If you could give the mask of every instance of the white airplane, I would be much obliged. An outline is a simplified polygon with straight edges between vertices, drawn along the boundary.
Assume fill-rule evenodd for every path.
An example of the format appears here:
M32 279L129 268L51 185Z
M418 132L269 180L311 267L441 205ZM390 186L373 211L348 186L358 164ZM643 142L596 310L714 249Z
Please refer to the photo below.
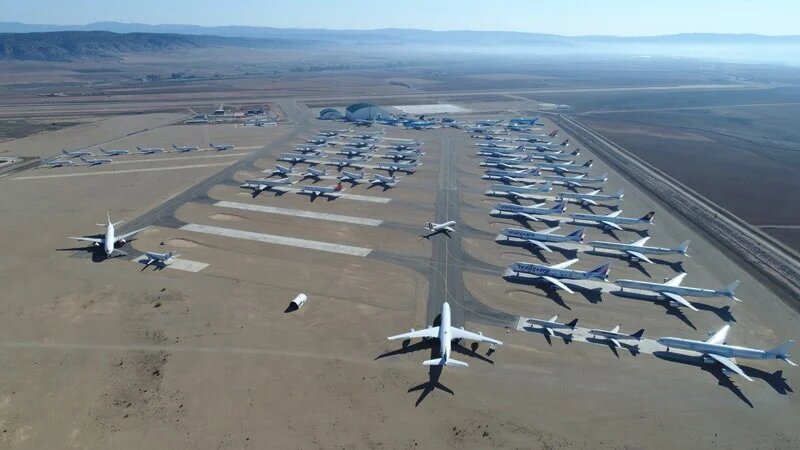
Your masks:
M592 205L597 206L598 204L596 200L622 200L623 196L623 189L618 190L615 194L610 195L601 193L603 189L598 189L586 193L572 192L562 192L556 195L558 199L574 199L579 203L583 205Z
M199 147L195 146L178 146L174 144L172 146L175 151L183 153L184 152L188 152L195 151L199 149Z
M324 138L312 138L306 140L307 143L317 145L323 145L328 143L328 139Z
M275 175L283 177L287 177L292 174L294 173L292 168L288 168L280 165L276 165L275 169L270 170L270 168L262 172L265 173L270 173L270 174L275 176Z
M557 147L569 147L570 143L569 139L566 139L560 143L543 142L537 143L531 147L525 147L535 150L546 150L551 149Z
M128 150L120 149L106 149L102 147L99 147L102 153L108 156L111 156L126 155L130 153Z
M220 151L228 150L236 148L235 147L235 146L231 144L218 144L210 143L209 146L214 149Z
M486 195L505 197L512 199L520 199L533 200L541 198L537 193L544 193L552 191L552 183L548 181L543 184L533 184L522 186L517 186L502 184L495 184L491 185L489 191L486 192Z
M739 280L734 281L719 290L680 286L687 273L684 272L670 279L665 279L665 283L659 283L622 279L613 282L623 290L627 288L648 291L657 293L662 298L669 299L672 306L684 306L694 311L698 311L685 297L726 297L738 302L742 301L735 297L734 292L739 284Z
M455 232L454 226L456 225L456 221L448 221L443 223L438 223L428 222L424 225L426 230L436 233L442 232L446 233Z
M317 164L312 161L312 157L315 159L319 158L319 156L310 156L305 154L295 153L281 153L276 160L288 162L292 165L295 165L299 163L306 163L314 165Z
M544 329L547 334L554 337L556 336L555 330L563 329L574 330L578 322L577 318L567 323L561 323L557 322L558 315L554 315L551 319L547 320L532 318L528 319L527 323L538 327Z
M620 217L622 210L616 210L606 215L602 215L579 213L571 213L570 216L573 220L581 220L599 223L605 229L623 230L624 229L617 224L653 224L654 211L649 212L640 218Z
M466 339L478 342L488 342L495 345L502 345L502 342L494 339L483 336L482 333L476 333L465 330L463 327L459 328L451 326L451 317L449 304L445 301L442 306L440 325L431 327L421 330L412 330L407 333L388 337L388 340L408 339L417 338L438 338L440 347L440 358L423 361L423 365L428 365L468 367L468 363L456 360L450 357L451 351L451 341L454 339Z
M582 228L566 235L561 235L553 234L553 232L559 230L561 227L554 227L540 231L533 231L525 229L515 228L506 228L501 232L501 236L520 240L547 252L553 252L544 242L558 243L563 242L581 242L585 236L585 230Z
M371 148L342 147L341 149L336 152L336 154L344 155L348 157L348 158L357 156L360 157L368 153L372 152Z
M555 181L572 188L584 187L588 185L604 184L608 179L608 175L604 173L601 177L590 178L586 174L582 174L574 176L542 176L546 180Z
M306 179L310 178L319 180L322 176L327 176L327 171L323 170L315 169L309 166L306 171L301 176L302 179Z
M534 143L538 143L543 142L542 139L552 138L556 137L559 131L560 130L556 129L550 133L546 134L531 134L527 133L522 137L513 139L516 141Z
M359 184L365 182L364 173L362 172L354 172L342 171L341 174L337 177L340 181L344 182L348 182L352 184Z
M555 287L564 290L571 294L575 293L561 281L562 279L573 280L586 280L594 278L606 280L610 271L611 264L607 263L597 267L588 271L581 271L567 268L580 260L576 258L560 263L549 266L540 264L521 262L515 263L510 266L506 272L505 276L525 274L532 275L536 278L544 280Z
M372 178L369 182L371 186L380 185L386 188L391 188L395 187L399 180L399 179L394 176L389 177L383 176L379 174L372 174Z
M574 172L579 173L587 173L594 163L591 159L583 164L579 164L570 162L548 162L536 163L537 166L541 168L546 168L551 170L557 173Z
M389 144L388 148L397 150L402 151L412 151L418 153L421 151L420 147L424 144L419 141L415 140L410 142Z
M543 220L535 216L538 215L549 215L564 214L566 207L566 202L561 202L550 208L544 208L545 203L541 203L527 206L505 203L496 204L494 208L489 214L493 217L502 217L521 218L532 221L538 221Z
M95 247L103 246L106 256L109 257L116 251L117 245L121 247L125 245L127 241L127 239L142 231L148 227L140 229L118 236L115 235L115 226L123 222L121 221L112 224L110 217L110 213L107 213L107 224L96 224L106 228L105 234L103 238L80 237L69 237L72 239L82 241L92 242Z
M87 165L91 166L112 163L113 161L112 159L104 158L97 158L89 159L84 156L81 156L80 159Z
M417 152L409 151L391 150L379 156L385 159L391 159L395 161L404 160L415 160L420 158L424 154Z
M629 334L619 332L621 326L617 325L612 330L590 329L589 333L596 337L602 337L613 343L615 347L622 348L620 341L623 340L631 340L640 341L643 337L644 333L644 329L641 329L635 333Z
M239 187L252 189L256 193L262 192L267 190L271 190L281 192L288 192L289 186L293 183L287 178L283 178L274 180L264 179L247 179L244 184Z
M672 348L695 351L702 354L705 363L717 362L727 369L743 377L749 381L753 381L736 363L734 358L753 359L780 359L792 366L798 366L790 360L788 352L794 344L794 340L789 340L778 346L768 350L763 350L729 345L725 342L731 325L725 325L705 341L671 337L664 337L656 339L658 343L666 347L668 352Z
M298 194L307 195L311 196L312 198L321 197L327 197L333 199L339 197L344 189L343 188L341 182L335 185L326 187L315 186L311 185L309 186L302 186L298 192Z
M391 174L397 172L414 173L418 167L422 163L378 163L377 169L384 170L388 171Z
M178 257L182 255L176 254L172 251L169 252L165 253L149 252L145 252L145 256L149 259L145 263L145 267L146 267L154 263L165 266L171 264Z
M73 161L69 160L61 159L55 158L57 159L45 160L42 161L42 165L53 167L75 166L76 165Z
M94 156L94 154L88 151L83 151L79 150L69 151L65 149L62 149L62 153L70 157L79 157L90 156Z
M340 171L344 167L363 167L363 163L365 162L365 158L359 158L334 158L329 160L324 164L337 167Z
M309 153L318 154L320 153L322 149L321 146L315 145L300 145L295 148L295 151L305 154Z
M531 177L537 177L542 173L537 169L519 170L511 171L493 168L485 170L483 177L481 178L485 179L502 181L504 183L521 183L525 180Z
M537 160L543 160L547 162L572 162L573 158L580 155L580 149L577 149L567 155L563 155L562 152L542 152L528 155L527 159L528 161Z
M680 254L688 257L687 251L690 241L688 240L682 242L675 248L654 247L643 245L651 238L648 236L627 244L615 242L595 241L588 242L595 248L612 249L620 251L629 257L633 261L643 261L650 264L654 263L645 255L648 254L662 255L667 254Z
M137 149L140 154L149 154L160 153L164 152L164 148L152 147L144 147L136 146Z

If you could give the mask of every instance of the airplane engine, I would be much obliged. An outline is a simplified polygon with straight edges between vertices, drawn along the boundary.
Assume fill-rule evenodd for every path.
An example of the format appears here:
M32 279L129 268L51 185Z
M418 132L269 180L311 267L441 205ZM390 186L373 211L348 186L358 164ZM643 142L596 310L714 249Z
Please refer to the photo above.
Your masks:
M670 307L680 307L681 305L679 303L674 301L670 301L669 304Z
M117 241L114 246L116 248L121 248L125 246L126 244L126 240L124 239L120 239L122 240Z
M101 245L100 243L96 242L94 242L93 245L95 247L100 247Z

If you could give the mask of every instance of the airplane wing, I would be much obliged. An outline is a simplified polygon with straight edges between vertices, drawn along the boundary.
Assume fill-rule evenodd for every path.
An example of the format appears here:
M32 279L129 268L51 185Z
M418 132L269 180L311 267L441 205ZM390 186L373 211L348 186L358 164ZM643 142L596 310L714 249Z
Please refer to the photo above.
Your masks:
M564 269L569 267L579 261L580 260L576 258L566 261L550 266L550 268L557 269Z
M621 344L617 339L613 338L609 338L609 340L616 346L614 347L621 348L622 346Z
M544 251L548 252L552 252L552 250L545 244L539 241L530 239L527 242L539 248Z
M620 215L622 211L623 210L616 210L606 215L606 217L616 217Z
M549 234L561 228L562 227L555 227L547 229L540 231L537 232L540 234Z
M523 217L528 220L538 222L540 219L532 215L525 213L517 213L519 216Z
M608 221L603 221L601 220L600 222L608 227L616 230L621 231L623 230L620 226L615 223Z
M749 381L753 381L753 379L746 375L743 370L730 359L725 357L713 354L706 354L706 356L710 357L718 362L726 368L740 375Z
M133 231L119 236L115 236L115 242L119 242L121 240L126 239L148 228L149 227L144 227L144 228Z
M498 345L502 345L502 342L491 338L486 337L481 334L476 333L472 332L459 328L451 327L451 334L454 339L467 339L472 340L478 342L487 342L492 343Z
M513 191L509 191L509 193L512 197L516 197L524 199L533 199L537 198L535 196L531 196L526 194L520 193Z
M639 252L631 250L627 250L626 253L631 256L638 258L640 260L650 264L654 264L655 263L643 254Z
M646 237L642 238L631 243L630 245L635 246L644 246L644 244L650 239L650 235Z
M454 233L455 231L455 229L451 227L445 227L444 229L445 231Z
M699 310L695 307L687 300L683 297L677 294L669 292L660 292L663 296L684 306L694 311L698 311Z
M406 333L388 337L387 340L407 339L427 337L438 337L439 327L435 326L420 330L413 331Z
M725 326L712 335L706 342L710 344L723 344L727 336L728 330L729 332L730 326L726 324Z
M80 237L70 237L70 239L74 239L75 240L92 242L98 244L103 244L105 239L101 238Z
M598 206L598 203L595 201L591 199L585 198L583 198L580 200L586 203L594 206Z
M571 294L572 294L576 293L572 290L562 282L559 280L555 278L547 276L542 276L541 278L552 284L557 287Z
M682 281L686 276L687 274L688 273L684 272L670 279L664 283L665 285L670 286L679 286L682 282Z

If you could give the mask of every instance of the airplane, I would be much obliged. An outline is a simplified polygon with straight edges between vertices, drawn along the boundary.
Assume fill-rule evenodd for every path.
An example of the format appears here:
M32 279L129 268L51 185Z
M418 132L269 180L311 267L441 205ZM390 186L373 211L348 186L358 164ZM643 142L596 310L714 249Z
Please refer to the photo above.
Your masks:
M508 152L522 152L526 149L521 145L501 144L494 142L480 142L473 145L479 147L482 149L501 149L499 150L505 149L510 151ZM496 137L495 140L499 140Z
M106 230L103 238L79 237L70 237L70 239L92 242L95 247L103 246L106 256L109 257L116 251L118 245L120 247L125 246L127 239L149 227L147 227L140 229L118 236L115 235L115 226L123 222L121 221L112 224L110 217L110 213L107 213L107 224L98 224L96 225L106 227Z
M528 177L536 177L542 174L538 169L523 169L512 171L494 168L489 168L484 173L482 179L497 180L507 184L514 182L516 183L520 183Z
M560 243L563 242L582 242L585 236L585 230L582 228L566 235L551 234L562 227L555 227L539 231L533 231L525 229L515 228L505 228L500 235L510 238L522 240L525 243L533 245L547 252L553 252L544 242Z
M481 127L490 127L496 125L497 125L502 121L498 119L485 119L483 120L479 120L475 121L475 125Z
M312 161L312 156L314 159L319 158L324 158L324 156L311 155L311 156L303 154L295 153L281 153L277 159L277 160L282 161L289 162L292 166L299 163L306 163L312 165L316 165L317 163Z
M388 125L395 126L400 123L400 120L392 118L388 118L378 117L375 120L376 123L379 123L384 125Z
M680 286L683 280L687 275L686 271L670 279L665 279L665 283L659 283L633 280L621 279L614 282L623 292L627 288L653 292L659 294L659 298L664 298L670 301L670 306L683 306L695 311L699 310L683 297L727 297L734 301L741 302L741 300L735 297L734 292L740 282L737 280L732 282L720 289L709 289Z
M573 172L582 173L586 173L591 168L593 164L593 160L589 159L586 163L582 164L573 163L569 162L554 162L550 163L546 162L540 163L536 163L537 166L541 168L547 168L552 170L558 173Z
M348 182L352 184L359 184L365 182L364 173L362 172L354 172L342 171L341 175L337 177L341 182Z
M311 153L315 154L319 154L321 150L322 150L320 146L316 145L300 145L295 148L295 151L299 152L303 154Z
M405 129L415 129L419 130L432 128L435 124L435 122L429 121L414 121L410 122L403 123Z
M658 343L666 347L668 352L673 348L697 352L703 354L703 361L707 363L717 362L727 369L741 376L749 381L753 381L736 363L734 358L751 359L779 359L792 366L798 365L790 360L788 352L794 344L794 340L789 340L780 345L768 350L729 345L725 342L731 325L725 325L705 341L671 337L664 337L656 339Z
M371 148L344 147L335 153L347 156L347 157L362 156L373 151Z
M572 152L566 155L561 152L540 152L535 154L531 154L527 156L527 161L538 160L543 160L547 162L570 162L572 157L573 158L580 154L580 149L577 149Z
M137 146L138 153L143 154L149 154L160 153L164 152L163 148L151 147L144 147Z
M294 173L292 168L288 168L280 165L276 165L275 169L270 170L270 168L262 172L269 173L274 176L280 176L285 178Z
M582 174L574 176L544 176L543 179L558 182L569 187L574 188L584 187L588 185L601 184L605 184L608 179L608 174L605 173L599 177L589 178L586 174Z
M617 224L653 224L654 211L649 212L640 218L622 217L618 215L622 213L622 210L617 210L608 214L603 215L580 213L571 213L570 216L574 221L581 220L595 222L599 223L604 229L608 230L612 229L617 230L624 230Z
M470 136L471 138L478 139L494 141L502 142L507 141L507 139L500 137L496 137L496 135L490 134L480 134L478 135L474 135Z
M537 326L543 329L548 335L555 337L556 335L555 330L559 329L563 329L574 330L578 322L577 318L567 323L561 323L557 322L558 315L554 315L551 319L547 320L532 318L528 319L527 322L528 324Z
M181 256L180 254L176 254L172 251L169 252L165 253L149 252L145 252L145 255L148 259L145 264L145 268L146 267L154 263L164 266L169 265L173 262L175 258Z
M523 149L510 148L494 147L481 147L475 155L480 156L498 158L517 158L524 153Z
M106 158L94 159L87 159L86 157L82 156L79 158L87 165L91 166L111 163L114 161L111 159Z
M371 186L380 185L386 189L395 187L399 180L394 176L389 177L383 176L379 174L372 174L372 178L369 182Z
M462 327L459 328L451 326L451 316L449 304L445 301L442 305L441 316L441 321L439 326L434 326L421 330L416 330L412 329L407 333L388 337L388 340L406 340L414 338L438 338L440 347L440 358L423 361L423 365L429 366L433 365L442 366L447 366L468 367L468 363L456 360L450 357L451 351L451 340L456 339L466 339L478 342L488 342L495 345L502 345L502 342L494 339L483 336L482 333L474 333L466 330Z
M448 221L443 223L439 223L427 222L425 225L425 229L432 232L439 233L441 232L446 233L455 232L454 226L456 225L456 221Z
M410 141L405 143L401 143L389 144L387 148L398 150L404 150L420 152L420 147L423 143L419 141L413 140L415 141Z
M72 161L71 160L59 159L55 158L57 159L45 160L42 161L42 165L53 167L75 166L76 164Z
M375 139L370 138L366 140L351 140L345 143L346 146L348 146L356 148L361 148L368 149L374 146L375 144L374 143ZM371 142L366 142L369 141Z
M550 192L552 189L552 185L550 181L539 185L534 184L522 186L515 186L504 184L492 184L486 194L489 195L507 197L513 199L535 199L541 197L534 194L545 192Z
M311 196L312 199L320 196L324 197L328 197L331 199L338 198L343 190L344 190L340 181L338 184L327 187L313 186L302 186L298 192L298 194L307 195Z
M306 171L301 176L302 179L306 179L310 178L319 180L322 177L327 175L327 171L323 170L315 169L309 166Z
M536 150L547 150L558 147L569 147L570 143L569 139L566 139L560 143L544 142L540 142L535 144L531 147L525 147L530 148Z
M287 178L284 178L275 180L261 179L249 179L245 180L245 184L241 185L242 188L249 188L258 193L268 190L272 190L282 192L288 192L289 188L288 187L293 183Z
M352 131L349 129L343 129L341 130L319 130L317 134L321 136L328 137L334 137L347 132Z
M551 215L564 213L566 206L566 202L561 202L550 208L543 208L545 203L541 203L527 206L503 203L495 205L494 209L490 212L490 216L497 217L502 217L523 218L532 221L538 221L543 220L534 216L539 215Z
M214 149L220 151L228 150L236 148L235 147L235 146L231 144L216 144L210 143L209 146Z
M418 167L422 163L378 163L377 169L384 170L388 171L390 174L396 172L414 173Z
M511 124L522 125L537 125L537 122L540 120L539 117L520 117L518 118L513 118L509 120L510 125Z
M599 205L595 200L622 200L623 196L623 189L618 190L615 194L610 195L606 194L601 194L602 188L585 193L573 192L562 192L556 195L558 199L574 199L579 203L583 205Z
M620 330L621 325L617 325L612 330L590 329L589 331L595 338L600 337L604 338L613 343L616 348L623 348L619 340L633 340L640 341L643 337L644 333L644 329L641 329L635 333L629 334L621 333Z
M112 149L108 150L102 147L99 147L102 153L108 156L126 155L130 153L128 150L118 149Z
M94 156L94 154L88 151L81 151L79 150L69 151L65 149L62 149L62 153L70 157L79 157L90 156Z
M372 121L361 119L356 119L352 121L355 127L368 127L368 128L372 126Z
M364 133L356 135L349 136L355 139L365 140L369 140L382 139L379 137L385 134L385 130L382 130L384 129L369 133Z
M421 157L422 153L411 151L407 151L391 150L380 156L382 158L389 159L393 159L394 161L405 160L415 160Z
M199 147L195 146L178 146L174 144L172 146L175 151L183 153L184 152L189 152L199 150Z
M340 170L344 167L363 167L363 163L367 160L364 158L357 158L336 158L328 160L329 161L324 164L328 165L335 166Z
M307 143L315 145L324 145L328 143L328 139L324 138L311 138L306 140Z
M485 157L483 161L480 164L480 166L487 167L492 167L502 169L514 169L519 170L532 169L536 169L529 165L523 165L519 163L526 162L518 158L498 157Z
M587 243L595 248L613 249L622 252L634 262L641 261L651 264L654 263L645 255L648 254L662 255L667 254L680 254L688 257L687 251L690 241L686 240L682 242L675 248L654 247L643 245L651 238L648 236L627 244L615 242L595 241L591 241Z
M549 138L553 138L557 136L559 130L556 129L550 133L546 134L527 134L523 137L515 138L514 141L534 143L538 143L543 142L543 139Z
M509 124L504 126L505 131L512 131L526 133L533 131L533 128L526 126L513 124Z
M531 263L521 262L514 263L508 268L504 277L515 275L518 276L522 273L532 275L536 278L543 280L557 288L562 289L571 294L575 293L561 281L562 279L573 280L585 280L596 278L606 281L611 267L611 263L606 263L588 271L582 271L567 268L580 260L576 258L552 265L547 265Z

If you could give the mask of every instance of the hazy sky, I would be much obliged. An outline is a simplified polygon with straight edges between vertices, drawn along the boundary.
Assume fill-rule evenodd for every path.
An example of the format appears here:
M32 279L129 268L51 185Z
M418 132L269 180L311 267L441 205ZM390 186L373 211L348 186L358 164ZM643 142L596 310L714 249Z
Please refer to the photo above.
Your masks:
M304 28L368 29L381 28L415 28L439 30L502 30L577 35L597 34L610 35L651 35L692 32L751 33L774 35L799 34L800 1L796 0L659 0L506 0L502 1L444 0L365 0L297 0L291 1L247 0L0 0L0 21L68 25L105 21L134 22L152 24L241 25Z

